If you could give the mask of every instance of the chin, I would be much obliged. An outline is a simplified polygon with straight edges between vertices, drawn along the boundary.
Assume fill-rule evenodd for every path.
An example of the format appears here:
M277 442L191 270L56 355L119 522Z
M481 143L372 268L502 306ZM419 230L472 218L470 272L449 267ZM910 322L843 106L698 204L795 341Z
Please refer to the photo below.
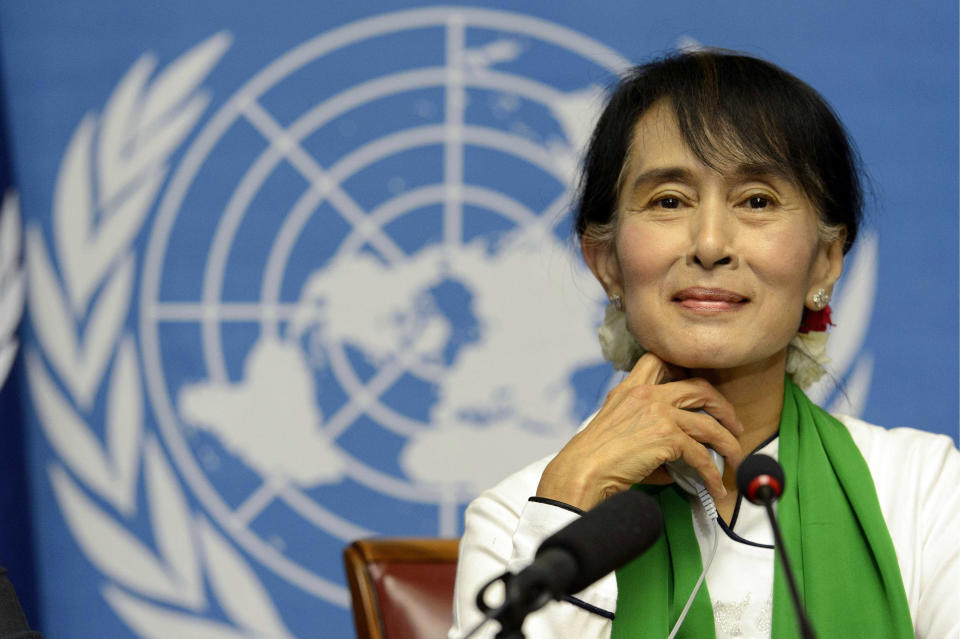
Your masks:
M747 363L742 361L726 357L712 356L705 356L689 354L682 355L674 355L662 357L665 361L685 369L729 369L739 367Z
M685 369L734 369L746 367L762 366L780 356L784 356L788 344L793 335L782 335L768 327L756 331L732 330L727 326L696 326L679 329L675 327L659 327L652 322L645 325L641 323L633 333L639 343L665 361Z
M769 355L760 355L756 353L748 353L727 345L718 346L714 343L707 345L700 345L693 343L686 343L678 347L672 348L655 344L648 349L665 361L685 369L733 369L758 363L759 361L768 359Z
M764 370L777 365L783 366L785 362L785 348L779 352L761 354L753 352L749 353L741 353L726 351L722 349L693 350L687 349L679 349L671 351L659 356L665 361L685 369L699 371L718 370L733 371L738 370L744 373L752 371Z

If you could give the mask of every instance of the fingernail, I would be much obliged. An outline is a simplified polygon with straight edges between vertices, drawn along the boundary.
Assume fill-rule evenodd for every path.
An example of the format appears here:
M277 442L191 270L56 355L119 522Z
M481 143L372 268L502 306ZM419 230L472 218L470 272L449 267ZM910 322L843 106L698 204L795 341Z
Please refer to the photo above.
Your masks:
M722 492L722 497L726 497L728 494L728 492L725 486L721 486Z

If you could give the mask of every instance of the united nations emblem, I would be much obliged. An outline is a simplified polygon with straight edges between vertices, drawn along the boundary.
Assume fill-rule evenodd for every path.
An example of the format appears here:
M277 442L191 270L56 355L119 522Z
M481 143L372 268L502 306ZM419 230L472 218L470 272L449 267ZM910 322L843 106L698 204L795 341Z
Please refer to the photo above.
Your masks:
M198 135L172 179L145 256L140 328L148 384L166 441L185 478L206 507L245 549L292 582L322 598L347 603L315 543L329 538L332 553L350 539L393 530L425 535L456 535L462 503L495 479L562 444L581 417L574 378L594 372L594 394L607 377L591 335L598 313L586 271L567 258L565 218L576 161L600 100L598 86L626 63L603 47L545 22L496 12L442 9L391 14L345 27L306 43L267 67L229 99ZM536 55L563 56L581 68L563 85L524 61ZM412 60L379 59L365 64L371 50L414 51ZM212 164L221 178L216 188L203 179Z

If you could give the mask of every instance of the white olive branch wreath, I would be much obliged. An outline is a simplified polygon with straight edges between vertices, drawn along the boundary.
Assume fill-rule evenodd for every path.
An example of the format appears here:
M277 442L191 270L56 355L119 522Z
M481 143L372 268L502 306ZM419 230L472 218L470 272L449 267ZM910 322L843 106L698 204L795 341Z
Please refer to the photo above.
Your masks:
M115 613L140 637L191 638L291 637L267 592L246 561L203 515L192 513L180 483L155 435L144 430L144 400L134 337L126 326L130 309L137 257L132 248L169 170L169 159L204 113L210 98L199 86L230 45L230 36L220 32L186 52L151 79L157 60L150 53L140 57L119 82L101 114L89 113L80 121L68 145L56 180L50 244L39 224L30 224L26 234L29 315L39 346L26 351L26 367L32 399L44 434L59 459L49 464L48 474L63 518L86 557L105 578L100 591ZM152 533L149 543L131 532L128 524L138 513L137 494L141 479ZM104 393L106 412L102 436L89 417L97 398ZM0 219L0 266L12 254L6 238L12 215ZM219 618L207 598L208 586L222 614Z
M21 221L18 196L15 190L11 188L3 196L3 201L0 207L0 388L2 388L15 359L19 344L16 334L16 330L22 314L25 295L25 276L20 262L21 240Z

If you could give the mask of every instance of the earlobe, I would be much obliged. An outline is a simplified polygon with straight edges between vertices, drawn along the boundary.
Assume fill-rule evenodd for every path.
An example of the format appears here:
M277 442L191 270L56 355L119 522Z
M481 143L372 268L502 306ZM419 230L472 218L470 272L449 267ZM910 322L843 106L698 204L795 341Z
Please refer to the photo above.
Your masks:
M622 296L623 290L621 273L613 242L600 242L583 237L581 241L581 251L588 266L604 289L608 297Z
M818 288L810 298L809 305L813 311L821 311L828 305L832 294L823 288Z
M807 305L811 310L818 311L828 304L834 286L843 272L843 251L846 234L845 230L838 238L826 245L823 256L825 263L821 278L812 287L807 296Z

